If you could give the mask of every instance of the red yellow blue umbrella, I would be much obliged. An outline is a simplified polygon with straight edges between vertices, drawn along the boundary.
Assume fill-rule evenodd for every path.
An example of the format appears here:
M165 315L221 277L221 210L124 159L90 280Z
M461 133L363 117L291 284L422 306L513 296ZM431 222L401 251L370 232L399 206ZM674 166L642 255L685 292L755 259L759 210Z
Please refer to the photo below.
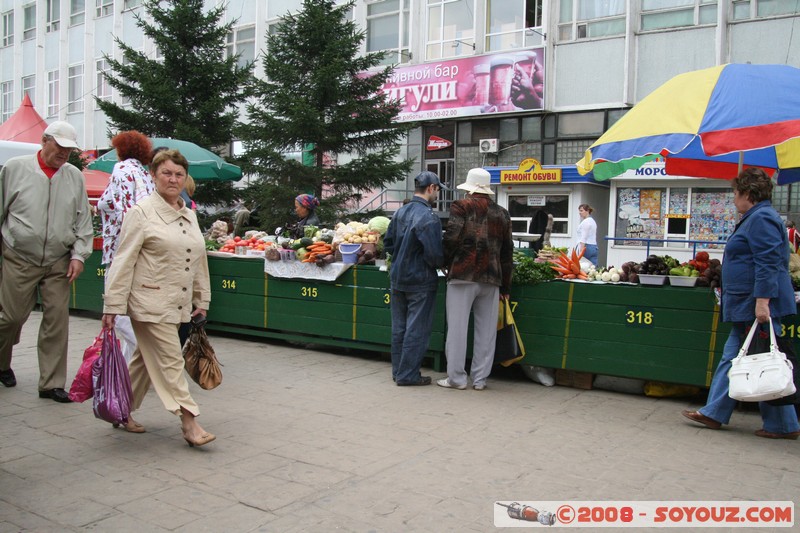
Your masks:
M800 182L800 69L785 65L728 64L678 75L658 88L636 105L600 137L587 151L585 157L575 164L581 174L592 172L595 179L605 180L660 157L666 159L666 173L676 175L730 179L737 175L741 165L763 167L771 176L778 172L778 183Z

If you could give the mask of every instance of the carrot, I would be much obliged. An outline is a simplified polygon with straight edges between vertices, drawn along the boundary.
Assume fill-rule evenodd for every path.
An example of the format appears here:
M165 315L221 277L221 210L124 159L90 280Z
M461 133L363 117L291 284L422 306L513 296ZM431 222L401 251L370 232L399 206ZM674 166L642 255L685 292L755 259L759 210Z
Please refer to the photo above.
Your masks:
M576 275L574 274L566 274L562 276L565 279L575 279L576 277Z

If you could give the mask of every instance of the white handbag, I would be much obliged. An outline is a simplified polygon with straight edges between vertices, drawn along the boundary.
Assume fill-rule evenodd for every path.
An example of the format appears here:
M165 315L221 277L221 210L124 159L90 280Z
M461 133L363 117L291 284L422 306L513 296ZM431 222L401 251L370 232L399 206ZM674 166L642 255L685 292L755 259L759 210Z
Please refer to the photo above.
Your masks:
M729 395L732 399L749 402L767 401L776 399L793 394L796 390L793 379L793 365L777 347L771 318L769 323L770 341L770 348L768 352L747 355L747 352L755 332L759 329L756 319L739 351L738 355L731 362L731 367L728 373L729 381Z

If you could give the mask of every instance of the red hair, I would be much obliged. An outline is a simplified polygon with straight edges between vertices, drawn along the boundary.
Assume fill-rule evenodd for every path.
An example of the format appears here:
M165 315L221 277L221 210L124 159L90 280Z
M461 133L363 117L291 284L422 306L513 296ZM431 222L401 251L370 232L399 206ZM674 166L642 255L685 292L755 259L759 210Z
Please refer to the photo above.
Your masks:
M118 134L112 138L111 143L116 150L120 161L132 158L139 160L145 166L149 165L151 161L152 144L149 138L139 132L134 130L130 130Z

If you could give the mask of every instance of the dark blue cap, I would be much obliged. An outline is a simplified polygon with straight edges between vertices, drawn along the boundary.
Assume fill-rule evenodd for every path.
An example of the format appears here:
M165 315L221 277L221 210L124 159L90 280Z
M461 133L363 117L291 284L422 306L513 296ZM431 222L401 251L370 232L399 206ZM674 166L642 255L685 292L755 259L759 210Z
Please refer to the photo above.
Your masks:
M434 173L430 171L422 171L415 179L415 187L426 187L432 185L438 185L442 189L448 189L439 179L439 177Z

